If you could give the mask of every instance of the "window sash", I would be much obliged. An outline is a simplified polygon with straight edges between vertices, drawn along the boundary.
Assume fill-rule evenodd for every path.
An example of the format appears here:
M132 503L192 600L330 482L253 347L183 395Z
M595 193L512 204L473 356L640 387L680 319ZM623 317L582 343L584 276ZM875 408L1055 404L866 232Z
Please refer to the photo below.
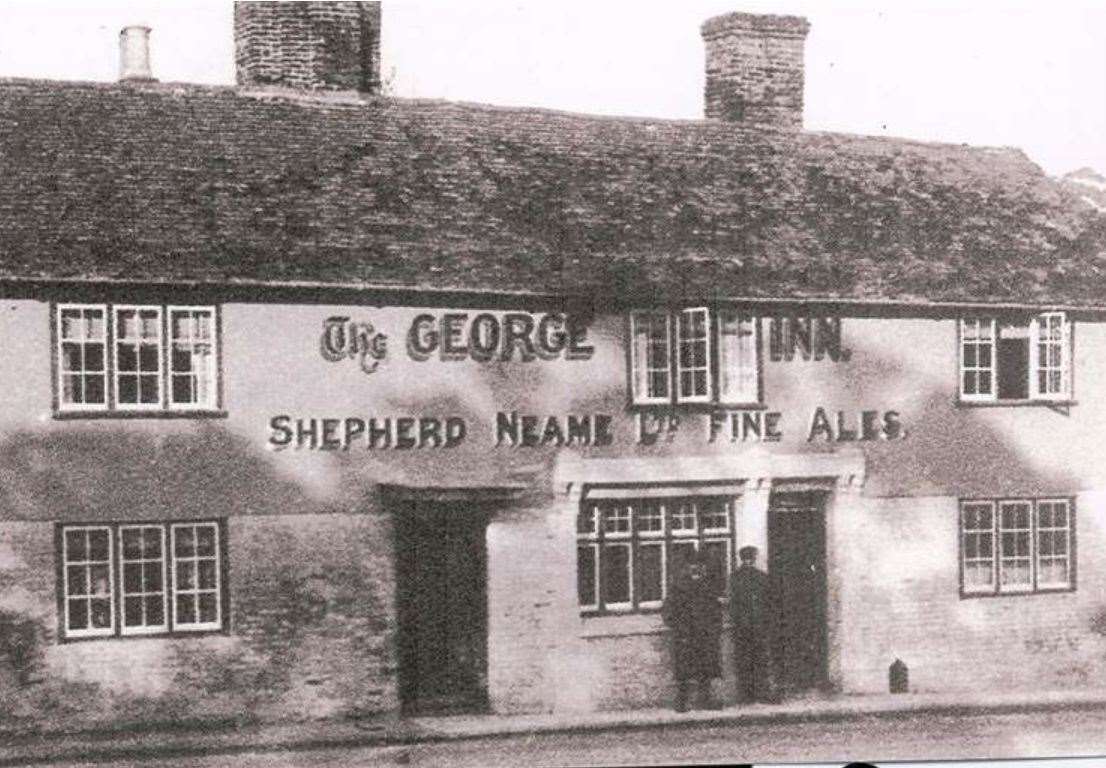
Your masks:
M122 635L139 635L165 632L169 629L167 597L167 567L165 526L161 525L120 525L118 529L118 549L120 566L122 573L119 583L120 600L122 604L120 630ZM143 538L146 531L157 530L160 550L160 558L148 558L143 548L142 557L128 559L125 539L127 531L137 531ZM137 625L127 625L127 607L128 597L142 600L142 623ZM141 579L143 588L136 592L128 592L126 582L127 565L139 565ZM161 589L154 591L146 591L144 586L146 566L151 564L159 570ZM156 597L160 599L162 621L158 623L147 623L147 599Z
M163 381L164 333L161 307L154 305L114 305L112 309L113 333L112 349L114 368L113 380L115 407L119 410L157 410L163 408ZM154 314L153 325L156 333L152 340L144 334L143 315ZM154 347L154 368L143 368L143 347ZM134 314L135 336L125 335L126 323L120 319L129 312ZM134 380L135 399L124 398L123 383ZM133 369L129 364L124 368L121 359L124 354L133 355L134 359ZM152 382L155 396L144 401L143 396Z
M639 404L656 404L671 402L673 390L671 368L671 332L668 312L652 312L636 311L630 313L631 325L631 362L633 401Z
M997 587L997 567L995 529L995 502L982 502L974 501L962 503L960 524L961 536L962 570L962 584L965 592L992 593ZM970 515L974 512L977 518L982 513L986 513L987 525L977 524L969 528L968 523ZM983 583L977 583L969 579L969 573L986 572L989 579ZM973 550L976 555L969 555ZM985 554L979 554L982 549Z
M175 410L212 409L217 406L218 351L215 307L170 305L168 309L168 327L167 356L169 363L167 390L168 407ZM188 356L189 368L185 370L178 367L177 350ZM189 398L178 398L178 384L188 382ZM182 319L188 330L187 334L177 336L178 318ZM199 352L200 367L195 363ZM200 353L206 346L206 354Z
M713 398L713 384L711 370L711 320L708 308L699 307L681 310L676 323L676 398L678 403L710 403ZM693 360L685 363L685 349L688 353L687 357ZM702 392L698 385L701 376Z
M730 310L724 309L718 311L718 398L719 404L733 406L759 403L759 324L756 318L746 316Z
M59 410L106 410L108 406L108 357L109 353L108 308L105 304L69 304L57 304L55 318L56 330L57 386ZM100 370L88 369L88 346L100 346ZM84 394L90 381L99 380L100 402L88 402ZM75 368L67 368L67 345L79 350L81 365ZM80 333L76 336L66 336L67 316L78 312L77 326ZM80 401L67 397L66 383L75 378L82 394ZM89 335L88 330L88 315L99 314L100 328L98 335Z
M1064 312L1045 312L1033 318L1030 325L1030 394L1034 399L1061 400L1070 398L1071 356L1070 324Z
M110 526L64 526L61 531L63 572L62 576L63 622L66 638L105 637L115 635L115 595L114 552L112 546L112 532ZM106 560L90 558L91 535L94 531L102 533L106 539ZM93 601L102 602L106 598L108 606L108 627L93 627ZM93 568L105 568L107 572L107 594L94 591L92 580ZM86 626L82 628L71 627L73 603L85 603ZM86 555L82 560L75 557L78 553L70 550L70 533L78 533L83 536ZM85 586L85 592L74 592L70 590L73 573L82 573Z
M994 318L966 318L960 320L960 381L959 385L960 397L967 401L991 401L997 398L997 367L996 363L997 325Z
M170 541L172 564L173 620L174 630L184 632L213 630L222 628L222 600L221 547L219 525L215 523L189 523L172 523ZM211 554L199 554L199 533L201 529L211 530L213 538L213 548ZM178 543L184 543L184 531L191 531L190 535L193 545L193 555L178 555ZM205 597L213 599L215 618L209 621L202 621L202 607ZM214 582L211 586L203 587L201 574L205 571L213 572ZM183 574L191 572L193 584L182 586ZM192 620L182 621L181 616L186 611ZM211 563L212 569L202 568L200 563ZM184 611L189 605L192 610Z
M1042 590L1055 589L1068 589L1072 584L1072 512L1070 502L1066 499L1043 499L1037 502L1036 532L1035 536L1037 572L1037 587ZM1043 575L1050 572L1048 566L1062 563L1065 576L1062 580L1046 580ZM1047 505L1053 508L1053 518L1050 525L1044 525L1042 521L1041 508ZM1050 554L1044 554L1041 542L1046 535L1050 540ZM1055 520L1056 511L1063 509L1064 521L1063 525L1056 525ZM1056 554L1056 543L1058 539L1064 542L1062 554Z

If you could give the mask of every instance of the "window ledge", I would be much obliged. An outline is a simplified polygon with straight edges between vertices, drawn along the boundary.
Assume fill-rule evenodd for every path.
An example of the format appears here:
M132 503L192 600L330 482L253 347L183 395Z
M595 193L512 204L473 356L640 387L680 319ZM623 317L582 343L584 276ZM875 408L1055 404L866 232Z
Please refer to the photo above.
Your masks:
M228 412L224 410L74 410L55 410L52 417L56 420L82 420L117 419L223 419L228 417Z
M582 616L582 629L579 635L583 638L596 638L662 634L668 631L658 610L649 612L627 613L623 614L612 612Z
M1078 401L1070 399L1064 400L1030 399L1018 399L983 401L966 400L957 398L955 406L965 408L994 408L1017 407L1041 407L1057 409L1066 409L1078 404Z
M968 600L994 598L1010 598L1070 594L1076 592L1075 584L1070 586L1040 587L1035 589L977 592L962 591L960 596L962 600Z

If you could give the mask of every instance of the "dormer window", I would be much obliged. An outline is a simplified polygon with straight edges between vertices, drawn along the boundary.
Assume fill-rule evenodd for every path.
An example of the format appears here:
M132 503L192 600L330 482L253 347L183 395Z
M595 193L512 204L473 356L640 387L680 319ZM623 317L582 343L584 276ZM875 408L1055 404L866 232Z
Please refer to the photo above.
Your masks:
M960 398L966 402L996 402L1069 401L1072 395L1071 374L1071 326L1064 312L1045 312L1026 319L986 317L963 318L960 323Z

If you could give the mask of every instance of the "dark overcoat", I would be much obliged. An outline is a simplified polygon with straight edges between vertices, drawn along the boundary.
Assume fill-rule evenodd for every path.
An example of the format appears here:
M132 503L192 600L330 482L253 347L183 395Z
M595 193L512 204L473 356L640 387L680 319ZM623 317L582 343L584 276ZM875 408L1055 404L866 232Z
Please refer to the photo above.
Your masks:
M755 567L743 565L732 573L730 584L730 620L736 637L761 637L767 634L771 623L773 609L767 575Z
M722 609L718 599L720 592L717 582L708 576L695 580L685 573L677 577L663 606L664 622L671 628L672 648L676 680L706 679L720 676L720 645L722 625Z

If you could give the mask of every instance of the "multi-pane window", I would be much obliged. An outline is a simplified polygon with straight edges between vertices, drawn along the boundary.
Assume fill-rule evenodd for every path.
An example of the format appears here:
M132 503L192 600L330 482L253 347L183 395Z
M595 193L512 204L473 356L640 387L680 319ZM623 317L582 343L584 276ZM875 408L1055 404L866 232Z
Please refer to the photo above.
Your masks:
M962 590L964 594L1006 594L1072 588L1074 566L1072 504L1069 499L1009 499L1005 500L972 500L962 502L960 516Z
M169 310L170 350L170 401L174 407L216 408L216 392L215 321L213 309L208 307L174 307Z
M634 379L633 386L635 400L644 403L668 403L672 394L670 368L671 360L669 320L667 313L653 313L641 312L632 314L631 321L632 345L631 350Z
M122 570L121 598L122 604L123 630L125 634L137 634L163 631L167 629L165 577L166 563L164 540L164 527L160 525L120 525L119 531L120 566Z
M160 411L214 410L218 408L218 368L215 307L183 307L151 305L92 305L64 304L57 307L57 339L58 407L59 411Z
M103 306L84 305L80 306L62 306L58 308L57 324L58 330L58 367L60 400L67 408L104 408L107 402L107 365L105 359L107 339L107 308Z
M1071 398L1071 333L1070 324L1064 312L1047 312L1028 318L965 318L960 322L960 395L964 401L1065 400Z
M65 528L62 538L63 579L62 584L63 612L67 635L73 637L89 637L113 634L115 630L114 591L112 587L114 578L110 528L103 525Z
M630 353L632 400L637 405L713 403L724 405L741 405L759 402L759 361L758 324L756 319L728 309L714 309L698 307L668 313L657 311L635 311L630 314Z
M161 311L159 307L129 307L115 306L114 311L115 342L114 347L114 389L116 406L121 409L140 408L157 408L161 406L161 368L162 332Z
M222 629L224 616L222 574L223 549L220 524L212 521L168 524L154 523L77 526L62 526L60 534L63 577L58 592L63 605L65 638L78 638L120 635L141 635L214 630Z
M577 522L577 573L578 599L582 610L589 612L621 612L660 608L671 584L692 551L701 550L707 553L711 564L711 574L721 593L732 565L733 521L733 496L697 496L676 498L607 499L584 501Z
M677 399L682 402L709 402L711 394L710 357L710 326L708 310L704 308L684 309L678 314L677 331Z
M216 523L189 523L172 525L172 532L174 615L175 627L184 630L217 629L221 624L220 600L219 531Z

